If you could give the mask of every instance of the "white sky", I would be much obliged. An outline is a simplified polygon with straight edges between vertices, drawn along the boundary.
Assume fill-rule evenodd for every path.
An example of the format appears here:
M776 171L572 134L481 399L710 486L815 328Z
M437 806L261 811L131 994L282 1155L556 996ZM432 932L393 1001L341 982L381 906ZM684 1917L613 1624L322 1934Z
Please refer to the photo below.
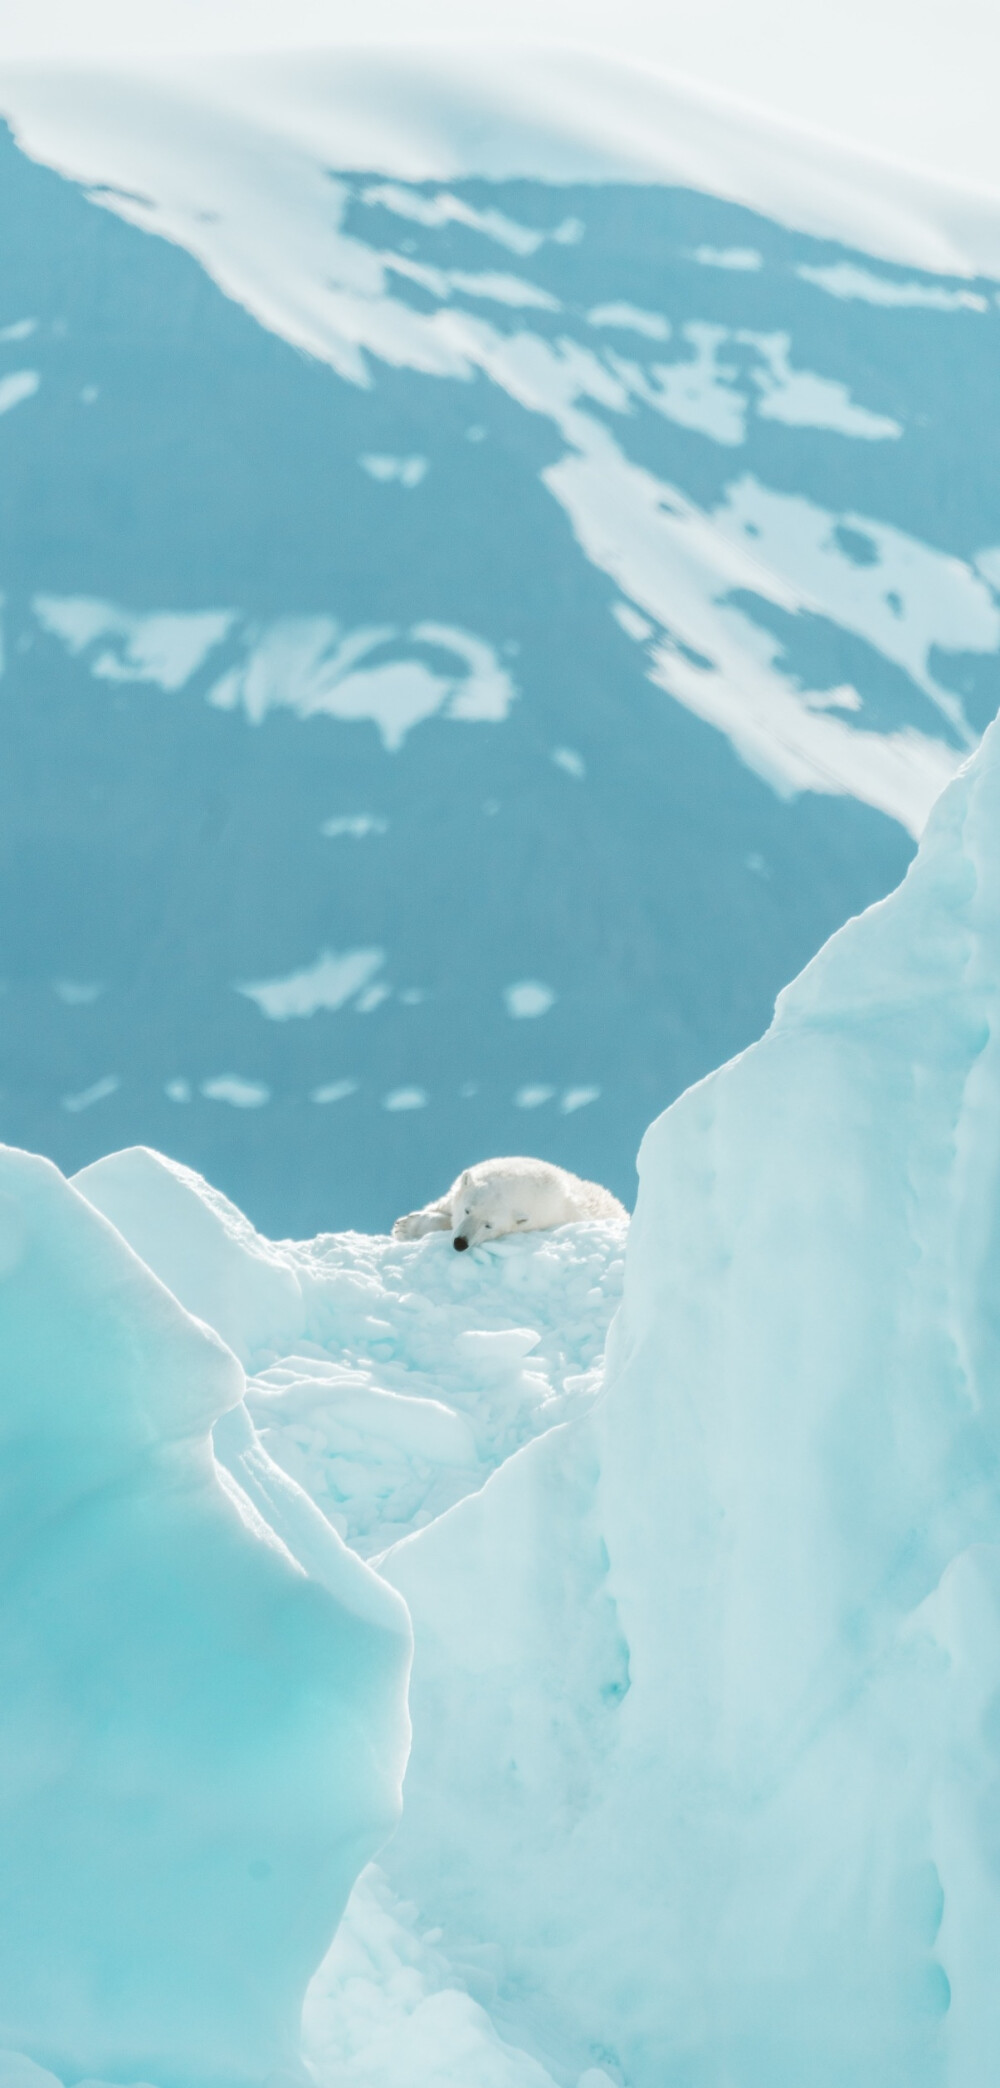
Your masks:
M569 42L668 67L772 110L939 174L1000 188L1000 122L997 115L997 83L1000 78L1000 0L502 0L355 0L0 0L0 61L84 59L101 64L184 54L345 44L436 44L474 41Z

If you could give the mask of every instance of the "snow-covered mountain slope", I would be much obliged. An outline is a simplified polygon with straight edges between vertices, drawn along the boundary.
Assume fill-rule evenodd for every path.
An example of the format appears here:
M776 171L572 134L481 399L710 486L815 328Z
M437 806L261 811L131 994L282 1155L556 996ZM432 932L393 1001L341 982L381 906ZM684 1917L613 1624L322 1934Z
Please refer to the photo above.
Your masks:
M175 1152L224 1186L271 1232L386 1223L488 1151L538 1149L632 1198L632 1155L651 1114L766 1027L775 995L838 924L898 880L934 797L995 710L1000 684L1000 526L992 398L997 312L989 201L936 192L703 104L657 103L564 67L565 94L545 131L543 66L519 128L491 96L409 74L332 73L302 60L179 83L13 76L0 95L28 152L4 145L0 370L4 592L3 1110L7 1134L75 1166L135 1140ZM622 158L623 112L633 108L634 156Z

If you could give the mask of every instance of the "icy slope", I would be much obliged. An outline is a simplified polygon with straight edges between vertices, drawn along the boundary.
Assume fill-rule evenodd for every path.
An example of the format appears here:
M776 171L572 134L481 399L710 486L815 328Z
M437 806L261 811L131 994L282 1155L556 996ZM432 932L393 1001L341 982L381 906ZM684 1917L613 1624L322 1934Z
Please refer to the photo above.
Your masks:
M521 1444L589 1405L599 1385L607 1327L620 1298L624 1253L623 1228L606 1222L572 1225L533 1239L510 1238L475 1256L455 1256L449 1235L408 1242L356 1234L321 1237L310 1243L270 1243L200 1177L155 1153L138 1148L109 1156L78 1174L74 1185L120 1232L189 1310L204 1318L234 1347L249 1371L246 1404L265 1449L316 1501L329 1521L364 1555L380 1551L476 1488Z
M0 1457L4 1497L0 1647L0 2043L65 2072L154 2081L158 2088L261 2082L297 2059L301 1998L362 1865L393 1826L408 1736L404 1699L410 1640L403 1606L348 1550L256 1442L242 1406L243 1371L213 1333L192 1320L92 1207L46 1162L5 1148L0 1156Z
M632 1198L631 1153L658 1108L765 1028L777 993L839 924L899 880L933 799L994 712L1000 685L994 388L998 328L988 212L682 94L576 69L482 82L356 60L159 79L11 77L2 90L23 144L65 175L4 147L0 225L0 580L6 593L0 896L6 922L3 1081L6 1132L76 1169L117 1144L171 1150L228 1192L270 1233L385 1226L477 1154L533 1147Z
M1000 1912L995 1866L1000 1557L997 1264L1000 1199L1000 735L996 729L944 798L901 891L837 935L781 1000L768 1037L678 1103L649 1131L606 1392L593 1416L526 1448L470 1500L393 1552L385 1567L412 1607L417 1645L412 1697L416 1741L389 1875L440 1925L453 1959L493 1943L498 2018L579 2065L598 2053L637 2088L678 2076L695 2085L984 2088L994 2075L999 2025L994 1957Z

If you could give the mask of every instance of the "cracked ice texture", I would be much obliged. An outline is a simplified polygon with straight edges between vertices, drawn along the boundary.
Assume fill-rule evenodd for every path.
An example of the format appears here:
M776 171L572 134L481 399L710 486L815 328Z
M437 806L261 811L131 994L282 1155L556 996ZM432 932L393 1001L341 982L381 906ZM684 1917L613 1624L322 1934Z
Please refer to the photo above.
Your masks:
M28 2052L69 2079L85 2072L155 2080L161 2088L251 2083L296 2060L302 1993L333 1932L357 1872L395 1822L406 1747L407 1622L401 1604L338 1540L303 1494L265 1457L242 1407L243 1369L217 1336L186 1313L100 1214L45 1161L0 1148L0 1934L0 2045ZM217 1419L228 1470L213 1455L210 1430Z
M687 2088L870 2088L989 2088L1000 2037L995 1947L1000 1921L1000 1289L1000 733L996 727L936 808L918 856L899 891L842 929L780 998L768 1036L680 1099L646 1134L621 1314L611 1333L605 1398L593 1415L524 1449L475 1496L394 1550L386 1565L413 1612L415 1752L389 1875L404 1893L435 1864L424 1913L443 1924L453 1955L492 1939L515 2011L578 2058L613 2058L634 2088L683 2079Z

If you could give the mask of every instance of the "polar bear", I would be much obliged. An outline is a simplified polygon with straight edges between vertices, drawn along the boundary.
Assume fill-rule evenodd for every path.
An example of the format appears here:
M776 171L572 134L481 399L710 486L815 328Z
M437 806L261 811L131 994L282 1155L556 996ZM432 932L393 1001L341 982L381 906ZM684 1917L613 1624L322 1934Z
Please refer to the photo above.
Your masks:
M481 1162L463 1172L442 1198L398 1219L392 1228L394 1239L415 1239L435 1231L452 1231L455 1250L463 1251L511 1233L552 1228L573 1221L596 1219L626 1222L628 1215L623 1205L604 1187L581 1179L555 1164L524 1157L502 1157Z

